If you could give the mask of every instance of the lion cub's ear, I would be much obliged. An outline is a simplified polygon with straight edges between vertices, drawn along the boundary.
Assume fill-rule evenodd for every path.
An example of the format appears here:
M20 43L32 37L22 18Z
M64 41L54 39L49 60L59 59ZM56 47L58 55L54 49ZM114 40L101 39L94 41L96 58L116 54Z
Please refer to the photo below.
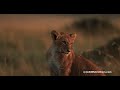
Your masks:
M56 40L59 36L59 32L58 32L54 30L51 31L51 36L53 40Z
M74 39L75 40L77 36L77 34L75 33L71 34L70 33L70 37Z

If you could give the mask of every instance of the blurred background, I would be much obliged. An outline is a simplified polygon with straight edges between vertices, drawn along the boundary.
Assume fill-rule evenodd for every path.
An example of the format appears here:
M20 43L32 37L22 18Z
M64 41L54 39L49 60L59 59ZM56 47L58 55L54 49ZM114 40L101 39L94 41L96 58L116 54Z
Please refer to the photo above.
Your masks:
M51 35L50 37L50 32L53 30L66 32L73 33L77 33L77 38L74 45L74 49L77 55L82 55L95 63L104 70L108 71L112 71L112 73L106 75L111 76L119 76L120 74L120 21L120 14L0 14L0 76L47 76L51 75L49 73L48 66L45 55L52 42Z

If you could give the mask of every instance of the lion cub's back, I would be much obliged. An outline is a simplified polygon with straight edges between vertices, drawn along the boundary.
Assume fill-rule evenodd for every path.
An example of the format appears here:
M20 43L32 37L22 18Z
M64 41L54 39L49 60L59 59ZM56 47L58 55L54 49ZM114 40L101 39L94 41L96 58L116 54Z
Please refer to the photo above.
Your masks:
M80 56L76 56L75 60L73 62L71 69L71 74L69 75L74 76L107 76L105 74L101 73L83 73L83 71L102 71L102 69L100 68L95 64L91 61L84 58L85 57Z

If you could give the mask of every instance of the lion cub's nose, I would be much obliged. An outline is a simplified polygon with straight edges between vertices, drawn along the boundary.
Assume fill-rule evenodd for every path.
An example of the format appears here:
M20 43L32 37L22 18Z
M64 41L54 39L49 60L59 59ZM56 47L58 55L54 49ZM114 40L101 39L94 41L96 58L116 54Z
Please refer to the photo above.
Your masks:
M70 52L70 49L67 49L67 52Z

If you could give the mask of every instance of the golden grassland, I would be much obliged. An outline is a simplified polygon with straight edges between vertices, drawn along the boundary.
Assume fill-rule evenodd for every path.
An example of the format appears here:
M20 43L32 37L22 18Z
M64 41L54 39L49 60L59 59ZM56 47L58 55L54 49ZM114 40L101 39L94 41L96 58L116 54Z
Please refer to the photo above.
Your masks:
M103 31L102 35L97 36L89 35L85 35L79 31L74 29L75 28L67 28L64 26L69 26L73 20L73 18L69 17L70 18L56 16L56 18L52 16L51 18L43 18L36 21L34 21L38 19L36 18L32 18L32 20L26 20L27 15L26 17L22 18L21 21L18 21L16 22L13 18L13 21L9 18L10 19L8 23L7 19L2 19L0 27L0 76L50 76L48 66L45 55L47 50L51 44L52 40L51 41L50 31L54 29L61 31L72 33L77 33L77 38L74 45L74 49L75 51L78 55L85 51L91 50L95 48L106 44L110 40L120 35L118 32L112 33L104 33ZM119 69L120 64L119 60L113 60L115 59L111 60L112 65L108 67L107 66L105 70L111 70L116 73L111 75L120 75ZM22 22L23 22L24 19L24 23L19 23ZM32 23L30 23L28 22L32 22ZM35 23L33 23L33 22L37 22ZM6 23L7 21L7 25Z

